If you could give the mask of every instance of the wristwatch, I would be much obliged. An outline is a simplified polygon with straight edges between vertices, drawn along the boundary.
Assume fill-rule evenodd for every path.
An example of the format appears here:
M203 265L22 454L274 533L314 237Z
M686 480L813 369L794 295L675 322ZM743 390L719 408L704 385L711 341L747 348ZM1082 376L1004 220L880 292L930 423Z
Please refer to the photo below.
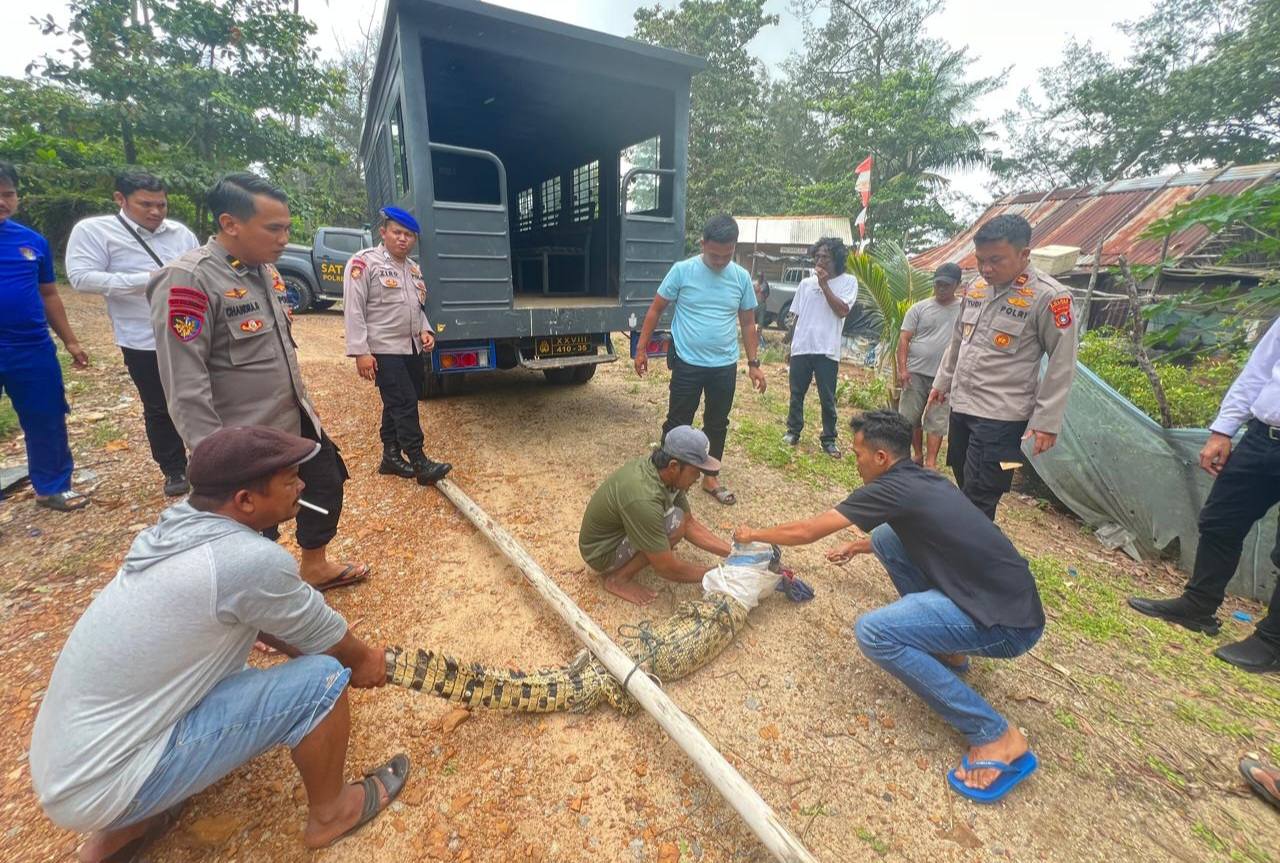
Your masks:
M761 362L758 360L751 360L749 359L747 364L749 368L758 368L761 366Z

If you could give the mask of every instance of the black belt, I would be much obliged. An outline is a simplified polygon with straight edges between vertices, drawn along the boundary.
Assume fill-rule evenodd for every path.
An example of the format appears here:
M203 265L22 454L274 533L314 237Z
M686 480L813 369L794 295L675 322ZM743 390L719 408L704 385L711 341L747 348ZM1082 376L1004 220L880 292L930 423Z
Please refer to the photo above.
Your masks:
M1257 431L1273 441L1280 442L1280 427L1272 426L1267 424L1256 418L1250 420L1250 424L1255 426Z

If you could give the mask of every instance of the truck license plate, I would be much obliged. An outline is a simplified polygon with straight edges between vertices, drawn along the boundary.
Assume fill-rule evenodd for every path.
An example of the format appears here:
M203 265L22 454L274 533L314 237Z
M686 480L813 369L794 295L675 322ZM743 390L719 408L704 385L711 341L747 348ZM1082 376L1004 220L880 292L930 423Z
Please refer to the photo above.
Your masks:
M590 335L580 335L539 337L536 342L536 352L538 357L547 357L576 355L589 353L591 349Z

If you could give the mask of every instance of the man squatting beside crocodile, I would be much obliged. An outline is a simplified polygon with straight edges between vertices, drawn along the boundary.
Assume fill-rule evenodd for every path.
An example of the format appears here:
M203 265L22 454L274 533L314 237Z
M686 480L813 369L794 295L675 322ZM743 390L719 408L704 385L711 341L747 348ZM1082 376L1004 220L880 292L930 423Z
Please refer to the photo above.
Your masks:
M980 802L996 801L1035 769L1036 761L1023 734L961 679L968 669L968 655L1007 659L1026 653L1040 639L1045 621L1036 585L1027 563L995 524L946 478L911 461L912 426L896 411L874 411L852 419L857 469L865 484L832 509L807 519L764 529L741 526L735 532L734 541L798 545L808 544L853 525L871 534L830 553L828 558L841 564L857 554L872 553L882 562L901 598L858 619L855 630L859 647L870 659L903 682L968 740L971 748L948 778L955 791Z

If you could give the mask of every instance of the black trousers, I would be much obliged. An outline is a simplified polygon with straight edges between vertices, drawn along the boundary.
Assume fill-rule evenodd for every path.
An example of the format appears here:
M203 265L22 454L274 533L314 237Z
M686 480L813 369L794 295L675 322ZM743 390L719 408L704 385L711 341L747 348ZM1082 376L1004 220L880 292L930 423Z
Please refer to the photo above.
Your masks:
M302 496L305 500L327 510L327 516L302 506L296 517L296 539L301 549L316 549L328 545L336 535L344 500L344 483L350 476L337 446L322 432L318 438L313 427L304 415L302 423L302 436L320 442L320 450L315 456L299 466L299 476L305 485ZM279 536L278 527L262 530L262 535L275 541Z
M790 356L789 378L790 390L790 402L787 420L787 431L799 437L804 427L803 405L812 379L816 381L821 409L823 430L820 440L824 443L836 441L837 435L837 410L835 400L839 363L826 356L815 354L794 355Z
M675 353L674 342L668 351L667 362L671 373L668 414L662 429L663 437L673 428L682 425L691 425L700 403L705 399L703 415L703 430L709 440L711 457L722 459L727 434L728 418L735 394L737 378L737 363L718 367L700 367L685 362Z
M418 394L424 386L424 369L421 355L375 354L377 368L375 379L383 405L380 433L380 438L384 447L400 450L411 455L422 451L424 440L418 412Z
M1213 485L1199 516L1199 541L1192 575L1185 588L1185 595L1208 613L1214 613L1223 600L1227 584L1235 573L1241 556L1244 539L1255 523L1280 500L1280 430L1273 430L1253 419L1239 444L1234 450ZM1259 622L1256 633L1265 641L1280 648L1280 581L1271 597L1268 615ZM1280 529L1270 556L1274 564L1280 568Z
M998 503L1002 496L1011 489L1013 471L1000 468L1001 461L1025 461L1019 445L1027 426L1027 420L1009 421L982 418L953 411L950 417L947 463L953 470L959 487L970 501L994 522Z
M165 394L159 372L156 352L121 347L124 362L142 403L145 429L153 459L166 476L185 472L187 465L187 457L184 443L169 415Z

